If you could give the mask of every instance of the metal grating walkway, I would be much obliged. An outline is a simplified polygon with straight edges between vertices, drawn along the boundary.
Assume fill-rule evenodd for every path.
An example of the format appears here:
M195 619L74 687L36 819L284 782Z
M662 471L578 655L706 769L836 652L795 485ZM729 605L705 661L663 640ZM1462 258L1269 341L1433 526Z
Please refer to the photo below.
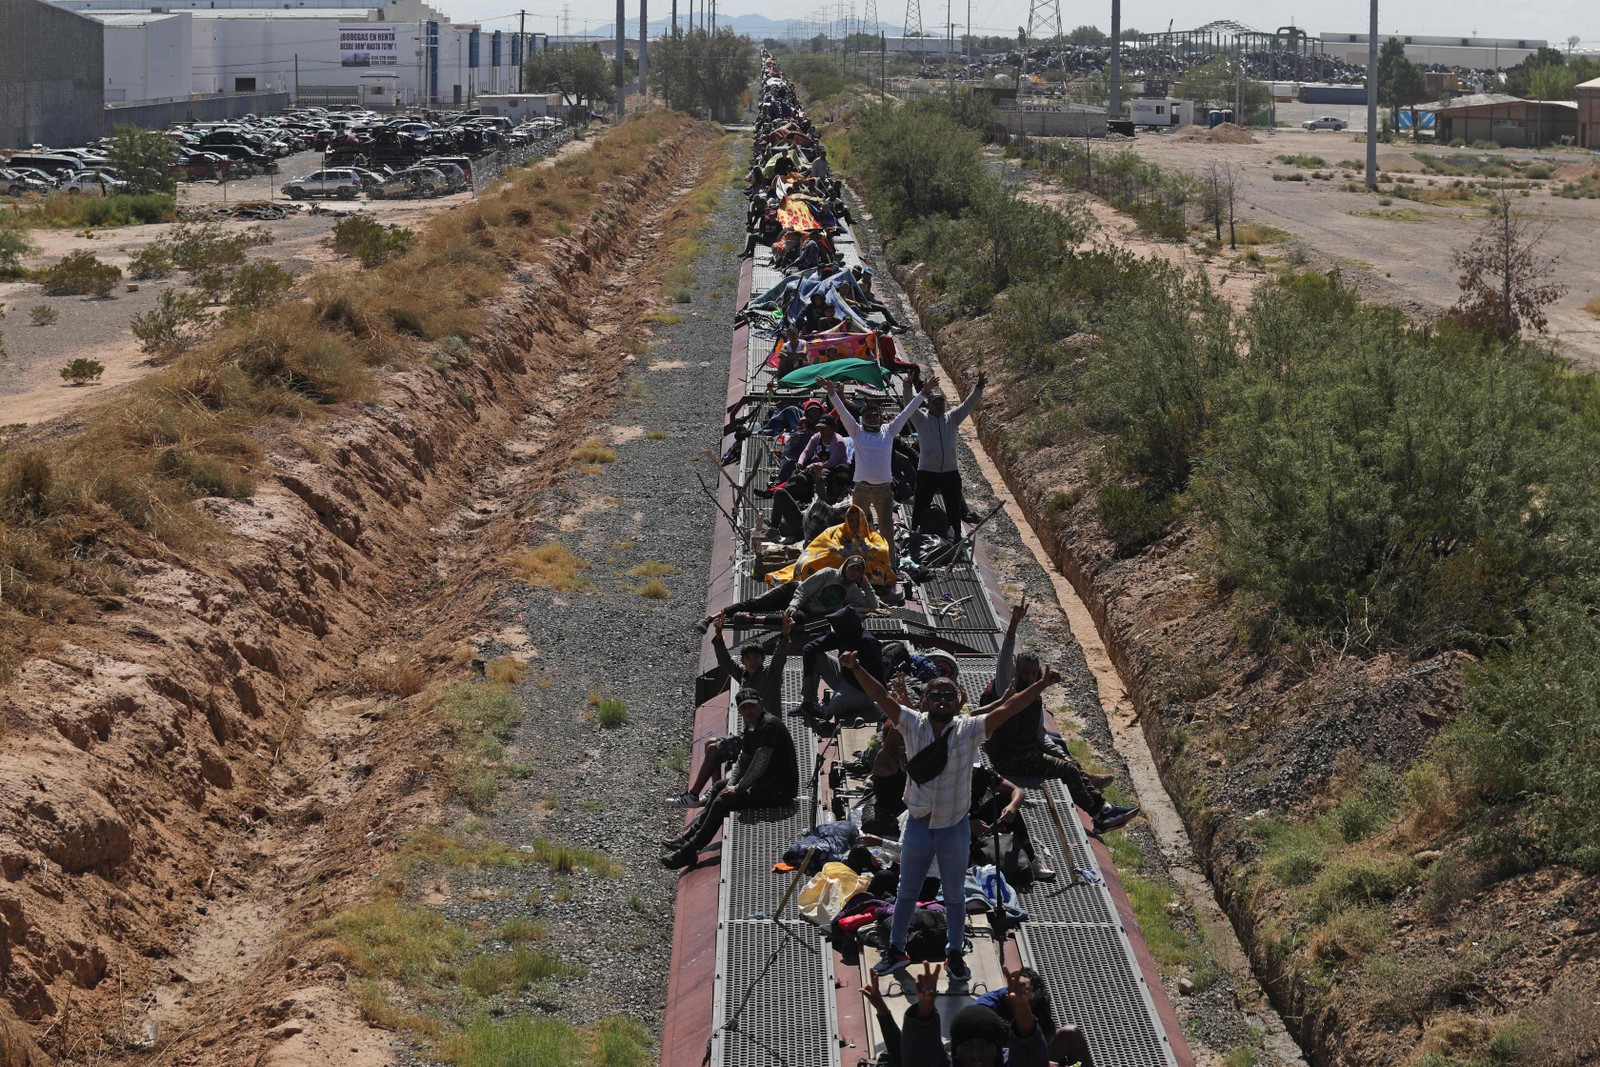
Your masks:
M774 916L790 877L771 871L784 849L826 813L826 782L819 813L812 813L810 786L819 744L799 719L787 717L799 764L802 793L793 808L740 812L725 824L720 867L711 1063L715 1067L851 1067L859 1056L871 1061L877 1049L852 1047L842 1063L838 1009L841 994L834 979L836 956L814 927L800 919L792 902ZM1048 851L1059 878L1018 896L1029 917L1016 938L1022 960L1048 977L1059 1021L1083 1027L1100 1067L1175 1067L1192 1062L1187 1053L1176 1054L1155 1006L1165 991L1148 987L1109 889L1102 883L1069 884L1072 867L1100 871L1069 796L1059 782L1047 783L1067 833L1066 851L1036 791L1022 812L1036 848ZM967 564L938 572L911 602L867 622L882 641L929 633L958 641L980 654L961 657L961 680L974 704L994 674L1004 608L997 608L978 570ZM787 398L767 393L772 374L763 367L774 338L751 329L747 351L735 353L731 373L757 412L757 425ZM737 479L763 489L778 461L770 440L749 437L740 450ZM797 652L784 672L784 701L787 708L798 704L802 666ZM757 296L779 283L780 273L753 262L749 292ZM741 522L770 515L770 503L752 495L742 509ZM743 574L736 584L736 595L746 599L767 589L762 580ZM847 267L858 259L854 241L840 241ZM845 746L826 750L831 760L852 757Z

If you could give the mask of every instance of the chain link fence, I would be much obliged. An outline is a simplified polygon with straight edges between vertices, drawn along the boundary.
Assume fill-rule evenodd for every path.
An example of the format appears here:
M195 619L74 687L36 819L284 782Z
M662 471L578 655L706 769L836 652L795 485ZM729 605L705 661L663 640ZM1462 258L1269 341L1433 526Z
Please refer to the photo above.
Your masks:
M502 177L506 171L522 166L554 153L561 147L573 139L578 129L570 126L524 145L500 148L472 160L472 183L474 195L480 195L488 185Z
M1189 207L1196 197L1195 180L1185 173L1165 171L1126 149L1115 152L1094 152L1083 140L1043 139L1022 134L1009 136L1004 142L1006 155L1037 166L1038 170L1105 200L1131 215L1142 227L1155 235L1179 240L1187 234Z

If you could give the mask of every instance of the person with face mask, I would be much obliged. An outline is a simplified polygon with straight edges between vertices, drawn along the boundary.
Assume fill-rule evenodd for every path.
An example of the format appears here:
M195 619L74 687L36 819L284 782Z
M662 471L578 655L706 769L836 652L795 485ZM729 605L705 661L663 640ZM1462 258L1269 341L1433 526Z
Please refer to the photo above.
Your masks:
M864 409L860 422L848 411L837 383L825 380L823 384L836 413L852 440L855 454L855 482L852 501L869 513L890 550L890 558L894 560L894 512L892 455L895 438L923 403L923 392L917 392L894 418L885 425L882 410L871 404Z
M977 762L982 741L1061 678L1051 669L1029 686L971 714L958 714L964 697L954 680L935 676L923 689L920 709L905 707L850 652L840 654L840 668L852 674L858 687L880 707L889 723L903 734L906 743L908 780L904 797L909 816L901 840L901 871L889 948L873 969L883 976L907 967L906 938L922 884L937 857L942 884L959 894L968 867L971 845L970 811L973 763ZM963 983L972 977L963 956L964 924L953 917L948 925L946 966L952 982Z

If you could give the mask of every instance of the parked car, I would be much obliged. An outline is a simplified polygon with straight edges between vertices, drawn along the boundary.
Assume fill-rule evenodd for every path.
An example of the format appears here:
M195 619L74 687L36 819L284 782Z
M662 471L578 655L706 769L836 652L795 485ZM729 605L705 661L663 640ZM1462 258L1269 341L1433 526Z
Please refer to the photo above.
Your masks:
M169 166L187 180L221 180L241 172L241 165L225 156L210 151L195 151L186 153Z
M281 190L293 199L301 199L309 197L334 197L342 199L354 199L363 190L363 183L359 174L353 169L327 169L294 179L284 185Z
M357 167L351 168L360 180L363 191L369 191L379 185L391 175L387 169L372 169Z
M208 145L205 150L224 156L238 163L250 165L254 173L267 174L275 174L279 171L278 161L242 145Z
M22 169L0 168L0 186L8 195L19 196L29 193L47 194L54 191L54 186L43 178L39 172Z
M369 195L376 199L386 198L429 197L443 195L449 191L449 181L440 170L430 167L412 167L396 173L371 190Z
M1347 128L1348 123L1344 120L1333 116L1320 116L1301 123L1302 128L1306 130L1316 130L1327 129L1337 131L1341 131Z
M445 175L451 192L463 191L471 186L471 162L467 157L435 157L420 159L416 165L438 169Z
M113 195L125 192L130 188L129 183L119 178L114 171L105 168L81 170L62 179L59 188L64 192L72 195L99 196Z

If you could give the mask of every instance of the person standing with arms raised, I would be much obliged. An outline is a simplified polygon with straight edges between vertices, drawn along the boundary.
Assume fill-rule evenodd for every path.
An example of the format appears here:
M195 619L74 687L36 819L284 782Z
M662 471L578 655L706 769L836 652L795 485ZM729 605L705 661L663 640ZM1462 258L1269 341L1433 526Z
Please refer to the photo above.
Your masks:
M881 707L889 723L905 738L908 776L905 794L908 817L901 841L901 870L889 948L873 970L882 976L904 969L910 962L904 946L922 884L937 857L942 885L959 898L968 867L971 848L970 812L973 763L978 761L982 741L1061 679L1059 673L1049 669L1032 685L972 714L958 714L964 697L953 679L937 676L924 687L920 710L906 707L860 664L852 652L840 653L840 667L851 672L858 687ZM964 960L964 913L959 909L949 910L946 971L953 983L970 981L971 973Z
M855 478L851 501L868 513L889 546L891 561L895 560L892 452L895 438L923 403L923 393L918 390L895 417L885 425L882 408L873 401L865 407L859 424L845 405L838 383L825 379L822 384L841 422L853 441Z

